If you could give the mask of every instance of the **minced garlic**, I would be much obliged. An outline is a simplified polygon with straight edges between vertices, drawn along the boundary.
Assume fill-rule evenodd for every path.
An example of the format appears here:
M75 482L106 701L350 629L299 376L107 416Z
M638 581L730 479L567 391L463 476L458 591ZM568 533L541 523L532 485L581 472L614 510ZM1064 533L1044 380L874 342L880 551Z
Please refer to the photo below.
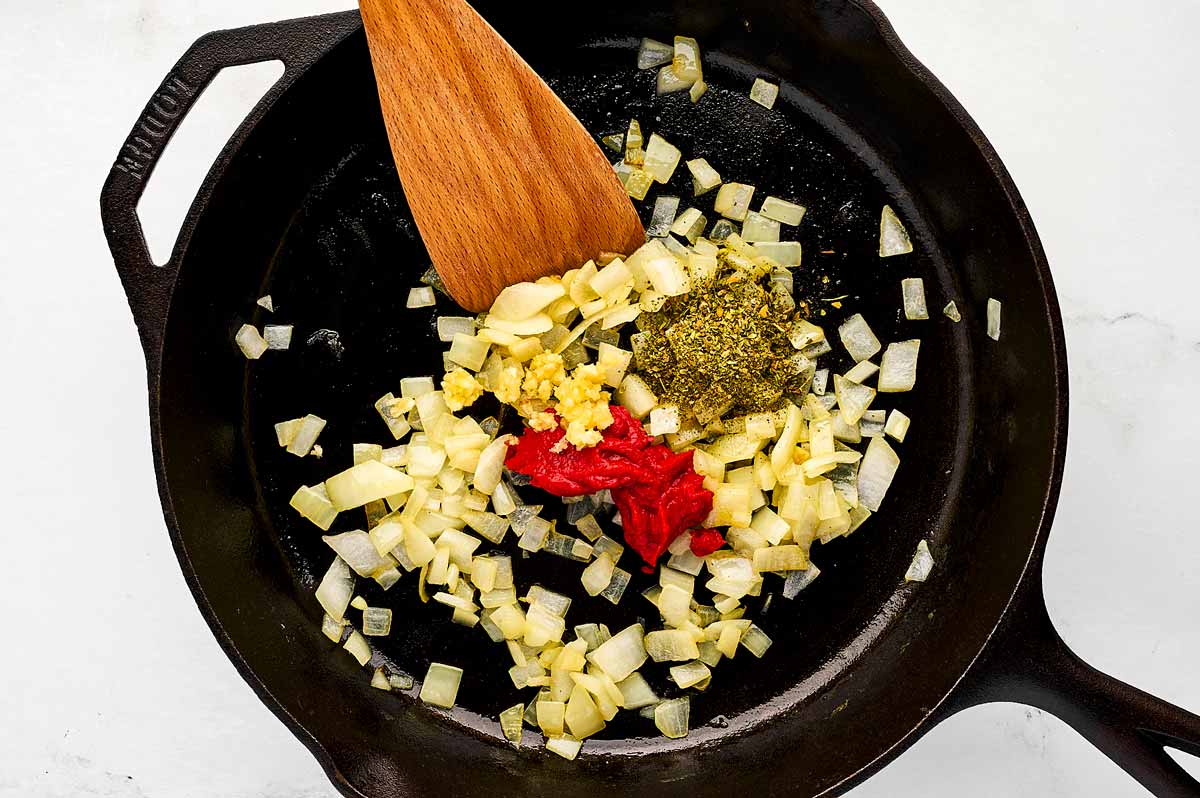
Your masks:
M469 373L463 369L459 368L445 374L443 381L443 397L447 407L452 412L457 412L477 401L483 394L484 390L481 384Z
M560 355L549 352L542 352L533 358L526 369L522 389L523 398L529 400L537 399L546 402L551 398L557 386L561 384L567 377L563 359Z
M601 439L601 431L614 423L609 406L610 393L604 390L605 372L596 364L579 365L553 392L558 402L556 410L566 431L565 440L577 447L583 448L596 445Z

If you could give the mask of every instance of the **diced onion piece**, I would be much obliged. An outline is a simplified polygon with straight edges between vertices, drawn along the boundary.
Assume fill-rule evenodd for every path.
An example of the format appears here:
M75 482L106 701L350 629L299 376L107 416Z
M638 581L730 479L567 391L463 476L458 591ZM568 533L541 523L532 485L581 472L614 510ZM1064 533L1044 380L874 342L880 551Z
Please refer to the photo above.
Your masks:
M915 339L890 344L882 357L877 385L880 392L903 392L912 390L915 385L920 341Z
M363 635L353 629L343 645L343 648L352 655L361 666L365 666L369 661L371 657L371 651L370 646Z
M761 536L772 546L778 546L790 530L790 525L773 510L769 507L762 507L755 512L750 528Z
M527 319L519 321L508 321L489 315L485 321L486 327L520 337L533 336L539 335L548 331L553 327L554 323L550 316L545 313L539 313Z
M340 643L345 628L348 622L344 618L340 621L333 618L326 613L322 619L322 633L330 640L335 643Z
M352 462L356 465L369 460L382 460L383 447L377 444L354 443L352 446Z
M523 718L526 706L519 703L499 713L499 720L503 734L507 740L515 745L519 745L521 741L523 732Z
M636 709L657 704L660 700L642 675L636 672L616 684L623 697L622 706L626 709Z
M686 239L691 243L695 243L707 224L707 219L699 210L693 207L686 210L676 218L670 228L670 232Z
M741 636L740 644L756 657L761 659L773 641L761 629L752 623Z
M503 539L509 527L509 523L507 519L493 513L470 510L465 510L461 517L470 527L492 543L499 544Z
M664 247L661 241L655 239L643 247L644 249L654 244L659 245L651 256L644 258L641 263L646 276L656 291L665 296L677 296L687 293L690 289L690 276L684 264Z
M296 491L289 502L290 506L321 529L327 531L338 514L331 502L322 484L316 488L303 486Z
M393 614L391 609L376 607L368 607L363 613L363 634L374 636L387 636L391 630Z
M669 672L671 679L682 689L694 686L711 677L711 671L705 663L698 660L681 665L671 666Z
M510 434L499 437L490 443L481 453L474 473L473 482L475 489L486 495L491 495L498 485L503 472L504 460L508 450L508 443L514 439Z
M690 99L693 104L697 103L708 90L708 83L702 79L699 79L690 87L689 92Z
M463 673L463 669L435 662L430 664L418 696L423 702L448 709L454 706Z
M762 243L779 243L780 223L754 211L747 211L741 234L744 240L755 244Z
M696 196L704 194L720 185L722 181L720 174L703 158L698 158L687 161L687 167L692 176L694 192Z
M672 739L680 739L687 736L689 729L690 701L686 696L661 702L654 707L654 722L659 731L665 736Z
M588 285L596 294L602 297L610 295L624 285L633 281L633 273L621 258L616 258L590 278Z
M369 460L352 467L328 479L325 484L332 506L339 511L359 507L369 502L412 490L415 484L413 478L378 461Z
M787 572L807 569L808 565L808 560L802 547L798 545L783 545L757 549L754 553L754 567L757 572Z
M561 736L564 731L564 725L565 703L560 701L545 701L539 700L536 707L537 723L543 733L548 737Z
M675 404L653 408L650 413L650 434L655 436L678 432L680 425L680 416L679 409Z
M658 597L657 604L665 623L670 626L679 628L684 626L688 623L692 591L683 589L675 584L668 584L663 587Z
M908 320L925 320L929 318L924 289L924 283L922 278L906 278L901 281L903 306L905 315Z
M489 343L474 336L457 333L454 337L448 356L451 361L473 371L477 371L482 368L490 347Z
M769 196L763 201L760 212L764 217L792 226L799 226L806 212L806 207L789 202L774 196Z
M637 419L643 419L658 403L657 398L642 378L634 374L627 374L622 381L615 395L616 402L625 408Z
M308 455L326 424L325 420L309 413L302 420L287 448L288 452L301 457Z
M882 210L880 227L879 256L884 258L913 252L913 246L904 226L894 211L889 205L885 205Z
M267 344L269 349L274 350L284 350L289 349L293 333L293 325L264 325L263 337Z
M644 634L641 624L633 624L610 638L587 655L587 659L601 669L615 681L620 682L627 678L645 662L648 656L643 642Z
M546 741L546 749L570 761L574 760L581 749L582 741L570 735L563 735L558 737L552 737Z
M858 363L843 375L845 380L855 383L861 384L871 377L879 371L879 367L867 359Z
M586 592L592 596L597 596L608 586L611 581L614 569L614 562L608 554L602 554L584 569L581 575L581 581Z
M838 332L841 342L853 359L857 362L871 358L880 351L882 347L879 341L861 314L855 314L850 317L839 327Z
M270 348L268 343L253 325L243 324L235 334L235 341L239 348L247 359L257 360Z
M632 361L633 353L602 341L598 346L597 363L604 372L605 376L605 384L612 387L619 387Z
M814 564L810 563L807 569L800 571L793 571L787 574L782 592L785 599L792 599L811 584L820 574L820 569Z
M676 169L681 158L681 151L657 134L652 134L647 145L643 170L657 182L664 184L668 182Z
M343 621L346 609L352 600L355 581L349 566L340 557L336 557L324 576L315 593L316 598L328 615L336 621Z
M920 540L913 558L904 576L906 582L922 582L927 579L934 565L934 560L925 540Z
M757 78L751 88L749 95L750 99L768 109L773 108L779 93L779 86L769 82L761 78Z
M957 323L961 321L962 317L960 312L957 307L955 302L951 299L943 309L943 314L953 322Z
M663 237L669 234L675 221L680 201L679 197L660 196L656 198L651 220L646 229L646 235L653 237Z
M608 586L600 595L600 596L616 606L619 603L631 579L631 574L623 569L618 567L614 569L612 578ZM620 516L614 516L615 523Z
M857 424L876 396L876 391L870 387L859 384L839 375L834 376L835 391L843 423L851 425ZM881 375L881 386L879 390L883 390ZM887 362L887 354L883 362Z
M890 436L899 442L903 442L910 426L910 418L899 410L893 409L888 416L884 429L885 434Z
M277 441L280 447L286 448L294 438L302 423L303 419L298 418L276 423L274 427L277 437Z
M674 41L672 68L678 77L684 80L696 81L702 79L702 66L700 49L697 40L691 37L675 36Z
M435 295L433 289L429 287L414 287L409 292L406 303L406 307L410 309L429 307L436 305Z
M873 512L877 512L899 466L900 458L881 436L872 439L860 464L858 476L859 503Z
M700 655L695 641L690 632L682 630L672 630L668 629L647 633L644 639L644 645L648 656L656 662L673 661L683 661L695 659Z
M673 46L648 38L643 38L638 54L637 63L638 69L647 69L672 63L674 54Z
M989 298L987 302L987 334L992 340L997 341L1000 339L1001 331L1001 319L1002 303L998 300L994 298Z
M438 337L441 342L451 342L456 334L475 335L475 317L453 316L439 316L436 324Z
M262 296L255 303L269 312L274 312L273 300L270 294Z
M572 735L582 739L597 733L605 728L605 720L591 694L581 685L577 683L572 689L565 710L565 722Z
M533 317L540 313L552 303L566 295L562 282L523 282L508 286L498 296L490 309L488 318L514 322L524 321Z
M602 144L614 151L620 153L624 151L624 138L623 134L618 133L604 136L601 139Z
M325 536L321 539L334 550L336 554L360 576L368 578L380 571L390 568L394 563L391 559L380 556L365 531L353 531L334 536Z
M755 189L755 186L738 183L727 183L721 185L714 203L714 210L722 216L739 222L746 219Z
M697 81L684 79L680 78L674 71L671 65L667 65L662 67L658 72L656 90L658 94L663 94L688 89Z

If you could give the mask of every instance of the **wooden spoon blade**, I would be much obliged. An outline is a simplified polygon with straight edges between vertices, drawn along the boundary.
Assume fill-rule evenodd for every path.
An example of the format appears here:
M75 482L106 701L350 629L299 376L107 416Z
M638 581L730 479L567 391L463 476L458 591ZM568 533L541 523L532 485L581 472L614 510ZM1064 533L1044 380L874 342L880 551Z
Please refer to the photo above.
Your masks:
M467 310L484 311L506 285L572 269L605 252L630 253L646 240L638 215L604 154L572 113L509 45L464 0L360 0L389 141L405 193L432 260L452 296Z

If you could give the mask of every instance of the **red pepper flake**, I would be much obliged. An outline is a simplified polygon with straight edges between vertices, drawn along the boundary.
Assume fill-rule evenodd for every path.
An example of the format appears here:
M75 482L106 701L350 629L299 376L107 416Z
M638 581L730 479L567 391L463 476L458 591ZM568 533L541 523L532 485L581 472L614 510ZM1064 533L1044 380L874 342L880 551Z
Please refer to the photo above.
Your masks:
M527 429L505 456L508 469L530 476L534 486L561 497L583 495L609 489L620 513L625 541L652 567L678 535L702 522L712 509L712 493L703 487L703 478L692 469L692 452L673 453L668 447L655 443L625 408L613 405L611 409L613 424L603 431L602 439L596 446L582 449L569 445L559 453L553 450L566 433L560 428L542 431Z
M690 548L693 555L700 558L706 557L724 546L726 542L725 538L717 529L711 529L696 530L692 532L690 540Z

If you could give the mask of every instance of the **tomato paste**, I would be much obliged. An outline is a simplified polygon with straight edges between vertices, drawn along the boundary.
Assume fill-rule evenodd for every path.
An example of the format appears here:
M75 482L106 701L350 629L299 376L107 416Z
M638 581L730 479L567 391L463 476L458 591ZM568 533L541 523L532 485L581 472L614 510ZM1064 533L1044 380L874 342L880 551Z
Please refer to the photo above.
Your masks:
M509 469L529 476L533 485L557 496L578 496L609 489L620 513L625 541L652 567L674 539L683 532L703 522L712 508L712 493L703 487L703 478L692 469L692 452L673 453L668 447L655 443L625 408L613 405L611 409L613 424L603 431L602 440L595 446L582 449L569 445L555 452L565 434L560 427L544 431L528 429L509 450L505 462Z
M719 549L726 543L724 536L717 529L706 529L693 531L690 540L690 549L693 555L700 558L705 557Z

